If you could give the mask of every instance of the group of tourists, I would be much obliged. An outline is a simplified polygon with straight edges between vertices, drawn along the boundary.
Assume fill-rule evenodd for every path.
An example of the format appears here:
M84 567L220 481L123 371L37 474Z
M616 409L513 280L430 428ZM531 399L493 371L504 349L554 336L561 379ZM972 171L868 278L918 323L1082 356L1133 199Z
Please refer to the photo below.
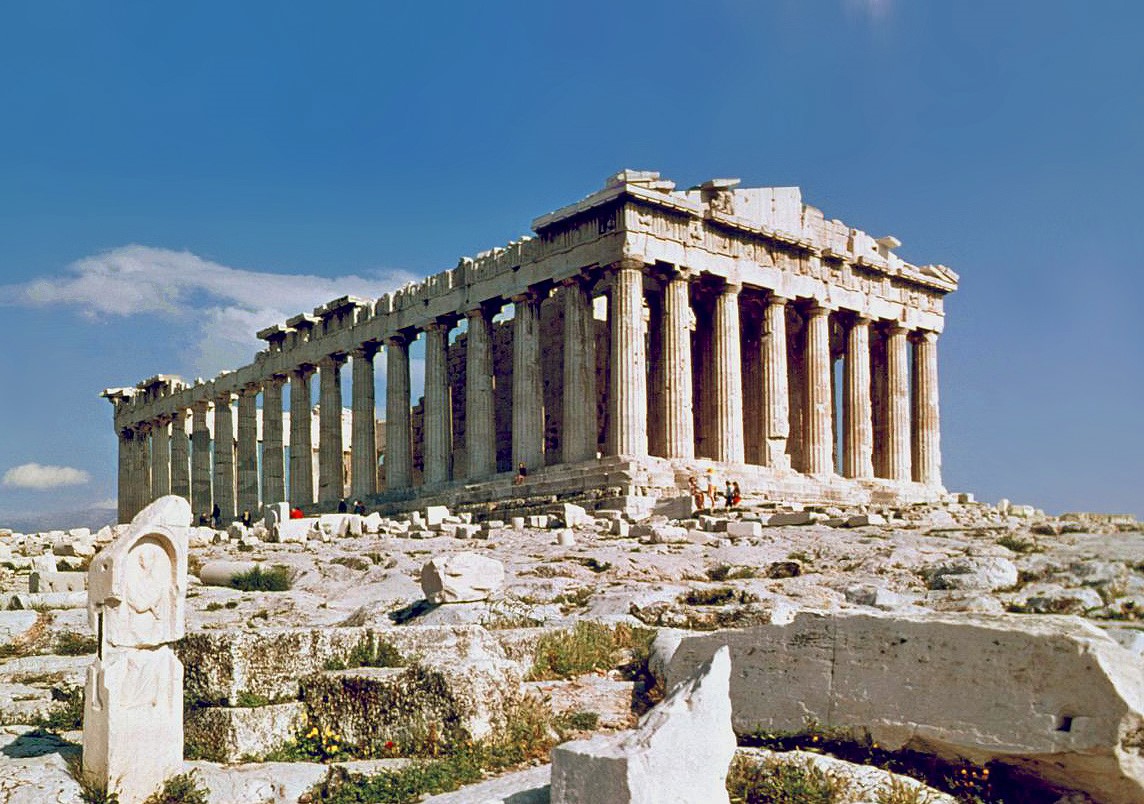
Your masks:
M701 483L699 477L694 475L689 479L689 490L697 510L715 510L719 496L723 495L725 510L733 510L740 504L742 499L739 482L727 480L721 491L714 469L708 467L705 482Z

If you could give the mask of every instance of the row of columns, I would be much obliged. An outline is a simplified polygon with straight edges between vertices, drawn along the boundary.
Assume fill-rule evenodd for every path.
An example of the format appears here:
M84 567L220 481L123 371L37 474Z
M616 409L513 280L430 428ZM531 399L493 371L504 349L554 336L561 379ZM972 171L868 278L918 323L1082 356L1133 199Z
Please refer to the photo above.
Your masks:
M609 338L606 455L695 459L698 421L703 430L704 457L728 463L754 463L789 470L792 432L801 439L797 470L822 477L835 472L835 412L830 308L814 302L799 305L806 329L796 367L788 361L787 307L793 301L770 291L765 297L757 337L743 354L742 285L721 281L703 307L693 302L695 277L685 268L672 268L654 282L651 297L646 297L647 274L641 262L624 260L607 271ZM318 371L320 396L318 498L323 503L343 497L341 370L352 359L351 496L361 498L376 494L374 356L383 346L386 352L386 477L389 490L411 489L413 480L409 345L419 334L411 330L291 370L238 393L236 429L229 392L214 398L216 437L212 453L206 417L211 400L200 400L191 408L190 475L184 412L125 432L120 452L120 486L134 510L166 491L190 496L197 512L217 503L225 516L257 508L260 500L313 504L311 378ZM843 353L841 475L859 480L876 477L940 485L939 423L935 332L909 332L889 321L876 345L871 338L871 318L849 313ZM592 278L578 277L563 281L562 461L574 464L597 455L597 360ZM547 289L515 295L512 346L512 462L532 468L543 466L545 425L540 310ZM497 469L492 323L500 304L489 301L463 313L467 323L464 445L468 463L454 472L472 481L491 478ZM449 482L453 446L451 385L448 367L449 336L460 315L438 318L425 326L424 483L431 486ZM284 485L283 386L289 381L291 418L288 495ZM261 392L263 416L261 483L258 470L257 396ZM645 302L651 311L650 331L644 332Z

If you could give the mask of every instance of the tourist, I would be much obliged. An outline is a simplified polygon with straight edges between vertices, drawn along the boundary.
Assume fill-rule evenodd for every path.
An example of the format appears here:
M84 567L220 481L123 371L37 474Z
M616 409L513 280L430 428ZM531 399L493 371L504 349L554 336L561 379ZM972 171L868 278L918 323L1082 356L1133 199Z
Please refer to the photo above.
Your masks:
M732 507L738 507L742 499L740 486L737 481L733 483L733 488Z
M290 510L290 519L300 519L304 517L303 511L299 507L295 507Z
M713 468L707 468L707 484L706 491L709 502L709 508L714 513L718 495L718 485L716 476Z
M734 493L731 480L727 480L725 484L724 496L725 502L725 510L731 510L734 506Z
M689 479L689 492L692 498L696 512L704 509L705 495L699 485L699 480L697 476L693 475Z
M359 515L366 515L366 508L364 504L359 500L355 500L353 507L353 513Z
M242 519L241 519L243 526L248 528L252 526L252 513L248 510L244 510L242 514Z
M347 500L343 496L339 501L337 508L337 513L348 513L348 504Z
M514 485L521 485L526 479L528 472L527 466L524 462L520 462L518 468L518 472L514 479Z
M211 518L212 525L215 529L219 529L221 526L221 510L217 502L212 505Z

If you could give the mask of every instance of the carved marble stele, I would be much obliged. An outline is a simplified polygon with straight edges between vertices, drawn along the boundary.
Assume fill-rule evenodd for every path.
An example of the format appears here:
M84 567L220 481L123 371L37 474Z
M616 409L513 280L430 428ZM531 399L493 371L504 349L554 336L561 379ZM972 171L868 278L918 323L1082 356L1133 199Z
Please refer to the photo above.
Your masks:
M168 645L184 636L187 575L187 528L162 522L162 517L134 523L129 531L97 556L88 573L88 616L99 643L97 658L87 671L83 737L83 768L88 777L118 794L120 804L141 802L160 787L165 779L182 771L183 735L183 667Z

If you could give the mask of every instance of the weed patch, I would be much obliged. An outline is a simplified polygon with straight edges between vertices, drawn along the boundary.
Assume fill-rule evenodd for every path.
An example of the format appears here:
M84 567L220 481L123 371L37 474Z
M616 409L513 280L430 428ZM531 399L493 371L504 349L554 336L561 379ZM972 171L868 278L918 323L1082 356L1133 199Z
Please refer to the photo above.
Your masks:
M746 566L738 566L726 564L720 564L708 569L706 574L711 581L718 582L723 582L728 580L745 579L753 578L757 576L757 571L754 567Z
M787 761L772 757L757 763L740 757L733 762L728 774L726 785L732 804L836 804L844 800L850 784L842 777L819 768L808 759Z
M32 724L51 732L60 732L81 729L83 724L84 700L84 688L79 686L65 686L52 689L52 699L58 703L45 715Z
M230 586L241 591L258 591L267 592L288 591L291 586L291 573L288 567L281 565L276 565L264 571L260 566L256 566L247 572L236 575L231 579Z
M142 804L209 804L209 792L199 784L194 771L186 773L176 775L166 780L161 790L153 794L145 800Z
M683 604L697 606L719 606L734 603L748 603L758 601L756 595L729 587L720 587L711 589L694 589L682 595L677 599Z
M72 656L86 655L95 653L97 649L97 642L94 637L73 631L63 631L57 638L55 644L55 653L59 655Z
M383 640L373 641L366 637L353 646L344 657L329 659L324 665L325 670L334 671L360 667L405 667L408 663L406 659L395 646Z

